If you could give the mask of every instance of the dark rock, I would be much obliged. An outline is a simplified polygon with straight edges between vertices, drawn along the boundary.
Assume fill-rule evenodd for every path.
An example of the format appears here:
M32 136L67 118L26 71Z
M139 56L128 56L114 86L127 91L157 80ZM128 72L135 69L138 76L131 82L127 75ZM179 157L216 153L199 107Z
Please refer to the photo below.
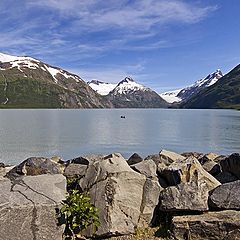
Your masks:
M5 166L5 164L1 162L0 163L0 168L4 168Z
M81 157L75 158L70 160L70 163L77 164L85 165L89 165L89 160L86 159L86 158L79 156Z
M172 223L172 228L174 239L181 240L208 240L206 239L213 240L236 240L240 239L240 211L226 210L228 211L214 212L210 212L199 215L178 216L173 218Z
M236 176L239 180L240 178L240 155L237 153L235 153L231 155L223 160L220 161L221 170L224 172L229 172Z
M7 176L10 177L21 175L30 176L45 174L61 174L63 171L63 166L59 164L56 163L50 159L41 157L31 157L33 158L28 158L28 159L24 161L20 164L15 167L7 173Z
M143 158L136 153L134 153L127 161L127 162L129 165L133 165L143 161Z
M237 181L238 179L236 176L231 173L227 172L221 172L215 176L216 179L223 184L223 183L234 182L232 181Z
M64 226L58 226L56 215L56 209L61 208L61 202L65 199L66 191L66 180L64 176L59 174L54 175L28 176L22 176L16 179L12 180L7 179L0 181L0 239L9 240L17 240L21 239L28 240L41 240L45 239L58 240L62 239L63 230Z
M84 176L88 166L86 165L72 163L68 165L65 169L63 175L68 178L80 178Z
M217 209L227 209L240 210L240 180L238 181L231 182L229 183L223 184L214 189L210 194L209 199L209 204L212 208Z

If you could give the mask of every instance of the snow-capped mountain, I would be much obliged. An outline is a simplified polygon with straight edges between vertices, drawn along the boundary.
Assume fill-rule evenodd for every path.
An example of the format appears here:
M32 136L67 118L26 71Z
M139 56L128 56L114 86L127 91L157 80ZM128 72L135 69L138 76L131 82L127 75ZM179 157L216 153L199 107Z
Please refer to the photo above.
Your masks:
M126 77L126 78L119 82L116 86L111 92L111 94L116 95L123 94L127 94L138 91L152 91L152 90L140 84L135 82L131 77Z
M52 77L55 83L59 83L57 82L60 81L62 77L74 79L77 82L83 81L80 77L74 74L72 74L64 70L57 67L54 67L44 63L36 59L29 57L13 56L1 53L0 54L0 61L1 65L0 66L0 70L5 70L10 69L17 68L19 71L24 73L24 70L29 69L36 69L34 70L40 69L44 71L49 73ZM27 75L24 76L27 77Z
M6 107L17 107L22 108L26 107L39 108L81 108L112 107L112 104L108 102L91 89L80 77L58 67L55 67L31 57L19 56L12 56L4 53L0 53L0 85L4 85L4 88L0 88L0 107L2 103Z
M108 95L110 91L112 91L117 85L118 84L108 83L96 80L91 80L93 81L87 82L90 87L99 94L103 96Z
M214 84L222 77L223 77L223 74L220 69L217 69L216 71L210 74L206 77L197 81L193 84L187 87L173 91L166 92L159 95L163 98L163 99L170 103L177 102L179 102L187 100L197 93L201 90L210 86Z
M140 84L135 82L131 77L126 77L126 78L119 82L115 88L111 91L109 93L107 96L109 100L113 103L114 107L121 108L151 108L166 107L167 103L154 91Z

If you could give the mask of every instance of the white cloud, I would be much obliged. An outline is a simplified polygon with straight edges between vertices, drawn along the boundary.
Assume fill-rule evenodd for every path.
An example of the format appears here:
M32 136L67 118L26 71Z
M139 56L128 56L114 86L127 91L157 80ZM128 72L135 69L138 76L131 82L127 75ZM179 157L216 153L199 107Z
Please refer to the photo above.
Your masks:
M157 25L165 24L170 22L185 23L194 23L199 21L208 15L212 11L216 10L216 6L208 6L204 7L191 3L192 4L178 0L136 0L131 2L124 0L120 1L90 0L60 0L62 1L54 0L44 0L38 1L28 0L29 6L38 6L40 7L51 8L60 12L65 16L73 16L76 18L75 25L79 21L79 26L88 28L88 30L97 31L112 28L117 28L126 31L132 31L137 32L146 31Z

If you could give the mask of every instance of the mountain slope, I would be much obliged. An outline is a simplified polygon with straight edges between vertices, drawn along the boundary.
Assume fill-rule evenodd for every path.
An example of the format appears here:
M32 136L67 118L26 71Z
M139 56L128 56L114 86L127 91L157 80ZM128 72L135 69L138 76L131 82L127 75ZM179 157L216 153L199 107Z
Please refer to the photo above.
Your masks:
M95 108L112 107L111 103L91 89L81 78L64 70L44 63L36 59L29 57L22 57L12 56L0 53L0 108Z
M166 92L159 95L168 102L170 103L177 102L185 101L189 99L194 95L201 91L201 90L209 87L216 83L223 75L220 69L219 69L214 72L210 74L206 77L197 81L193 84L189 86L182 89L177 90L168 92Z
M119 108L156 108L167 107L168 105L158 94L149 88L135 82L132 78L128 77L125 78L125 79L118 83L118 84L106 97L113 103L114 107Z
M231 108L240 109L240 65L238 65L238 66L216 82L215 84L205 89L204 89L184 103L181 104L181 107L186 108Z

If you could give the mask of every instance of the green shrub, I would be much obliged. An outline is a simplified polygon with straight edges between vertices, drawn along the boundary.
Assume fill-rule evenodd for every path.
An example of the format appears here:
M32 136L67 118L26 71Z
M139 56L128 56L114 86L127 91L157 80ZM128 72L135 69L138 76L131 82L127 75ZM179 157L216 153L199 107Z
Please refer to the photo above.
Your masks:
M91 225L93 225L95 232L100 225L100 223L98 213L98 209L90 202L90 198L88 193L82 193L78 190L72 190L69 194L64 203L63 207L61 209L61 213L64 215L65 219L65 223L66 225L64 235L68 237L68 239L77 239L80 234Z

